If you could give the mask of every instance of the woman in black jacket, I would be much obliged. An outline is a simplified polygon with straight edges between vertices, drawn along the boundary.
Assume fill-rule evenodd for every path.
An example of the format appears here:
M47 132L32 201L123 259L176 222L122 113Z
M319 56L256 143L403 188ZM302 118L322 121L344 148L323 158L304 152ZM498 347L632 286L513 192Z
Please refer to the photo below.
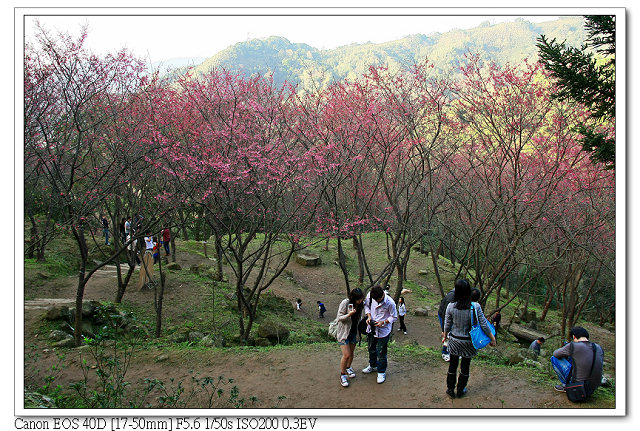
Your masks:
M450 355L449 367L447 377L447 393L451 398L462 397L467 391L466 387L469 377L469 370L471 359L477 352L472 343L470 335L471 325L471 288L467 280L457 280L455 284L454 301L446 307L444 329L442 335L442 340L448 339L448 347ZM479 304L474 302L474 307L477 311L478 321L483 330L491 339L490 346L496 346L496 341L487 324L486 319ZM459 361L460 363L460 373L457 383L456 393L454 390L456 386L456 375Z

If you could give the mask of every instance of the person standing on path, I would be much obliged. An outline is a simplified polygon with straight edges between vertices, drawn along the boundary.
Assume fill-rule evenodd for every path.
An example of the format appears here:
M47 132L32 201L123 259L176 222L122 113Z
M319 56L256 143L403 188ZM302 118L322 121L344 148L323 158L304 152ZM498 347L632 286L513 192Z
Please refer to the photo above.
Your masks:
M120 239L122 244L125 244L126 242L126 237L127 237L125 229L126 218L122 218L121 222L119 226Z
M469 379L469 371L471 359L477 354L470 337L471 323L471 288L467 280L456 280L454 293L454 301L446 307L444 329L442 335L442 340L449 339L448 344L450 359L446 383L447 387L446 393L452 398L465 396L467 390L466 386ZM485 333L491 340L490 345L495 347L496 341L488 325L479 303L474 303L477 313L479 323ZM458 378L456 388L456 376L459 361L460 363L460 374Z
M102 223L103 231L105 238L105 245L109 246L110 245L109 240L109 224L106 215L102 215L101 221Z
M125 236L125 237L127 241L129 240L131 235L132 235L132 217L130 216L128 216L124 224Z
M385 293L381 286L376 285L369 292L364 302L364 310L367 317L367 335L369 359L369 365L361 371L366 374L377 371L377 383L382 383L386 381L387 358L387 347L392 329L392 325L397 319L397 313L395 303L391 297Z
M170 254L170 246L171 234L169 229L165 224L165 227L163 228L161 233L162 243L164 247L167 259Z
M356 374L352 367L352 363L355 349L359 322L362 318L364 307L363 305L364 295L360 288L356 288L350 291L348 298L345 298L339 305L336 319L338 324L336 337L340 346L342 352L342 356L340 366L341 371L340 376L340 383L344 388L349 386L348 378L355 378Z
M403 335L407 335L407 330L404 319L405 319L406 311L406 306L405 302L404 297L401 296L399 299L397 308L400 325L400 327L397 331L403 331Z

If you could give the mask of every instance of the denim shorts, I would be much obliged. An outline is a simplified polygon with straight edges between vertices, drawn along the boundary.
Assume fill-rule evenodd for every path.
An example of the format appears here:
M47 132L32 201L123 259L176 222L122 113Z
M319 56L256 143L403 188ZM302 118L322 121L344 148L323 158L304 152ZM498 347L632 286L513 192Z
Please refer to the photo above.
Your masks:
M345 342L339 341L338 344L341 345L356 344L357 342L357 334L353 334L352 336L348 336L344 341Z

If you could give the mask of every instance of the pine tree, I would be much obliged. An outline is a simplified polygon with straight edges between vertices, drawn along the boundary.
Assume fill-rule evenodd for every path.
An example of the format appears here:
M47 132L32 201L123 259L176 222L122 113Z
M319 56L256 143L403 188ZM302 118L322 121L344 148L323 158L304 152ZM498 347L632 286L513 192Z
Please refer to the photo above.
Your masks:
M590 111L593 123L580 126L578 130L583 136L582 143L583 150L591 153L590 158L595 163L603 163L609 170L615 167L615 138L600 130L599 126L615 120L615 16L600 15L598 16L585 16L585 27L588 35L587 39L580 49L565 46L565 42L557 43L555 39L548 41L544 34L537 39L540 60L551 74L557 80L558 90L554 97L560 100L568 100L584 104ZM596 54L604 57L600 58Z

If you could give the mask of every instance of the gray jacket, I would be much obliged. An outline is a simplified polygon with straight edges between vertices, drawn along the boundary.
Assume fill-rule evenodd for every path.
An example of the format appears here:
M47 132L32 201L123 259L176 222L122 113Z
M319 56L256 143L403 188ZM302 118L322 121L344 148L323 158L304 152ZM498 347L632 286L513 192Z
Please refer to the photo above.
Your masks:
M573 342L565 345L553 352L553 356L560 359L566 358L570 356L571 345L573 345L573 358L577 371L574 381L589 381L594 389L600 385L602 377L604 352L601 346L596 343L592 343L596 346L596 356L592 374L590 374L592 362L594 358L591 346L592 342Z
M349 299L345 298L339 305L336 319L338 324L337 329L336 339L340 342L344 342L348 336L351 329L352 321L351 316L348 315L348 309ZM357 321L359 322L363 317L363 312L364 308L357 314L358 316Z
M471 313L470 309L458 310L460 309L455 308L456 303L451 303L447 306L444 321L444 333L446 334L450 333L453 335L460 337L469 337L471 326ZM477 323L474 316L474 323L477 324L478 322L487 336L491 336L491 332L487 324L487 320L485 317L480 304L474 302L472 304L477 311L478 319Z

